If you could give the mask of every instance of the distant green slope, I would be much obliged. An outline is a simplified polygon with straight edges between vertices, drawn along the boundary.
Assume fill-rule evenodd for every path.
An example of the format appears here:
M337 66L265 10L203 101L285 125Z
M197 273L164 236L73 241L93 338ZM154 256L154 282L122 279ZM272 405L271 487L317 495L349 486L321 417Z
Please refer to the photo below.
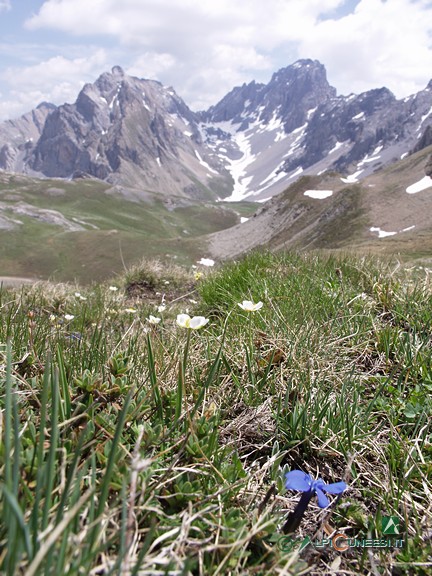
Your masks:
M121 271L143 257L160 257L190 264L205 255L205 245L197 237L232 226L240 220L235 205L203 203L198 205L188 204L184 199L172 197L165 204L156 197L150 197L147 203L114 191L105 183L95 180L64 181L60 180L40 180L2 173L0 177L0 217L15 226L11 229L2 229L0 223L0 276L27 276L61 281L74 280L85 282L105 279ZM53 224L51 215L42 210L53 210L59 213L54 216L64 224ZM255 206L250 204L242 207L242 214L245 210L250 214ZM70 231L71 227L78 230Z

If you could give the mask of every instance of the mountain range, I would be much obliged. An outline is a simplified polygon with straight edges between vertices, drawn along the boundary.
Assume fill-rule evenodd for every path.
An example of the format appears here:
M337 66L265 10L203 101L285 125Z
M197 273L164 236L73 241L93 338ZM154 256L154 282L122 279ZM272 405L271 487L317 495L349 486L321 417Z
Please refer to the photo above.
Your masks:
M385 87L358 94L341 95L328 83L324 66L316 60L300 60L275 73L267 84L252 82L233 89L218 103L205 111L193 112L173 89L158 82L129 76L118 66L82 88L75 103L58 106L44 102L20 118L0 123L0 170L42 177L71 179L93 177L110 183L118 190L144 199L155 195L167 198L175 196L193 201L214 200L240 200L263 201L281 192L302 176L337 171L349 182L355 182L423 147L432 143L432 81L420 92L400 101Z
M233 89L219 103L205 111L193 112L173 89L158 82L128 76L118 65L81 89L75 103L58 106L44 102L18 119L0 122L0 274L90 282L109 277L143 257L162 257L186 264L236 257L254 247L345 250L407 255L431 265L432 241L432 80L423 91L399 101L386 87L341 97L327 81L325 68L318 61L302 60L275 73L267 84L252 82Z

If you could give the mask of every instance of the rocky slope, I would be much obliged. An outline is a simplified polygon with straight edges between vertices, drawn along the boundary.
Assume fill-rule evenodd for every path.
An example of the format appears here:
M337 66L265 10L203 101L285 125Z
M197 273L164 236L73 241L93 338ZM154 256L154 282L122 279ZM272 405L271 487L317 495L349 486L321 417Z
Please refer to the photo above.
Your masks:
M368 251L422 255L430 257L432 250L432 225L430 218L432 207L432 145L371 174L359 182L348 182L336 172L328 172L319 176L303 176L281 193L267 202L248 220L233 227L208 236L208 254L216 260L236 257L254 248L266 248L271 250L290 249L359 249L363 253Z
M38 142L44 128L45 122L47 118L56 108L53 104L45 103L41 103L37 108L15 120L10 120L0 123L0 169L16 172L23 172L27 162L31 157L35 144Z

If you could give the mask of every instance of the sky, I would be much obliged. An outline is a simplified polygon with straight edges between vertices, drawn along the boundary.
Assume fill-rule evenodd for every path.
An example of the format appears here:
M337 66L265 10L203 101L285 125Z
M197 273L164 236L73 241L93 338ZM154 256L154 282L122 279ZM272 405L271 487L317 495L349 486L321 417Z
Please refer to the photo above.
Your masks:
M302 58L318 59L326 68L328 80L340 94L358 93L385 85L400 99L425 88L432 76L432 1L428 0L0 0L0 120L15 118L46 101L58 104L74 101L85 82L94 82L100 74L119 64L130 75L157 80L173 88L192 110L203 110L216 103L234 87L253 80L267 83L274 72Z

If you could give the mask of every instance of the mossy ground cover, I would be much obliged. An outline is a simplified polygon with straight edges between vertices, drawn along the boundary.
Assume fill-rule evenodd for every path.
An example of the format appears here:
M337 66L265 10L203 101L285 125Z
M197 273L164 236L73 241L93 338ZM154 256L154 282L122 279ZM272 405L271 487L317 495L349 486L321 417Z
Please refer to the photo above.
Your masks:
M0 294L1 478L0 570L5 574L233 574L429 574L431 570L432 491L432 350L431 341L432 295L428 270L402 267L364 257L255 253L211 272L146 262L108 283L82 287L64 284L41 284L15 291L3 289ZM285 535L287 515L294 510L301 494L284 488L284 474L297 469L329 483L344 481L349 488L340 496L330 496L330 507L321 510L313 498L294 533ZM209 319L200 330L183 329L175 321L180 312ZM260 309L249 313L237 305L245 300L264 303ZM383 534L383 518L391 519L399 533ZM364 544L388 540L387 546ZM347 540L362 543L346 548Z

